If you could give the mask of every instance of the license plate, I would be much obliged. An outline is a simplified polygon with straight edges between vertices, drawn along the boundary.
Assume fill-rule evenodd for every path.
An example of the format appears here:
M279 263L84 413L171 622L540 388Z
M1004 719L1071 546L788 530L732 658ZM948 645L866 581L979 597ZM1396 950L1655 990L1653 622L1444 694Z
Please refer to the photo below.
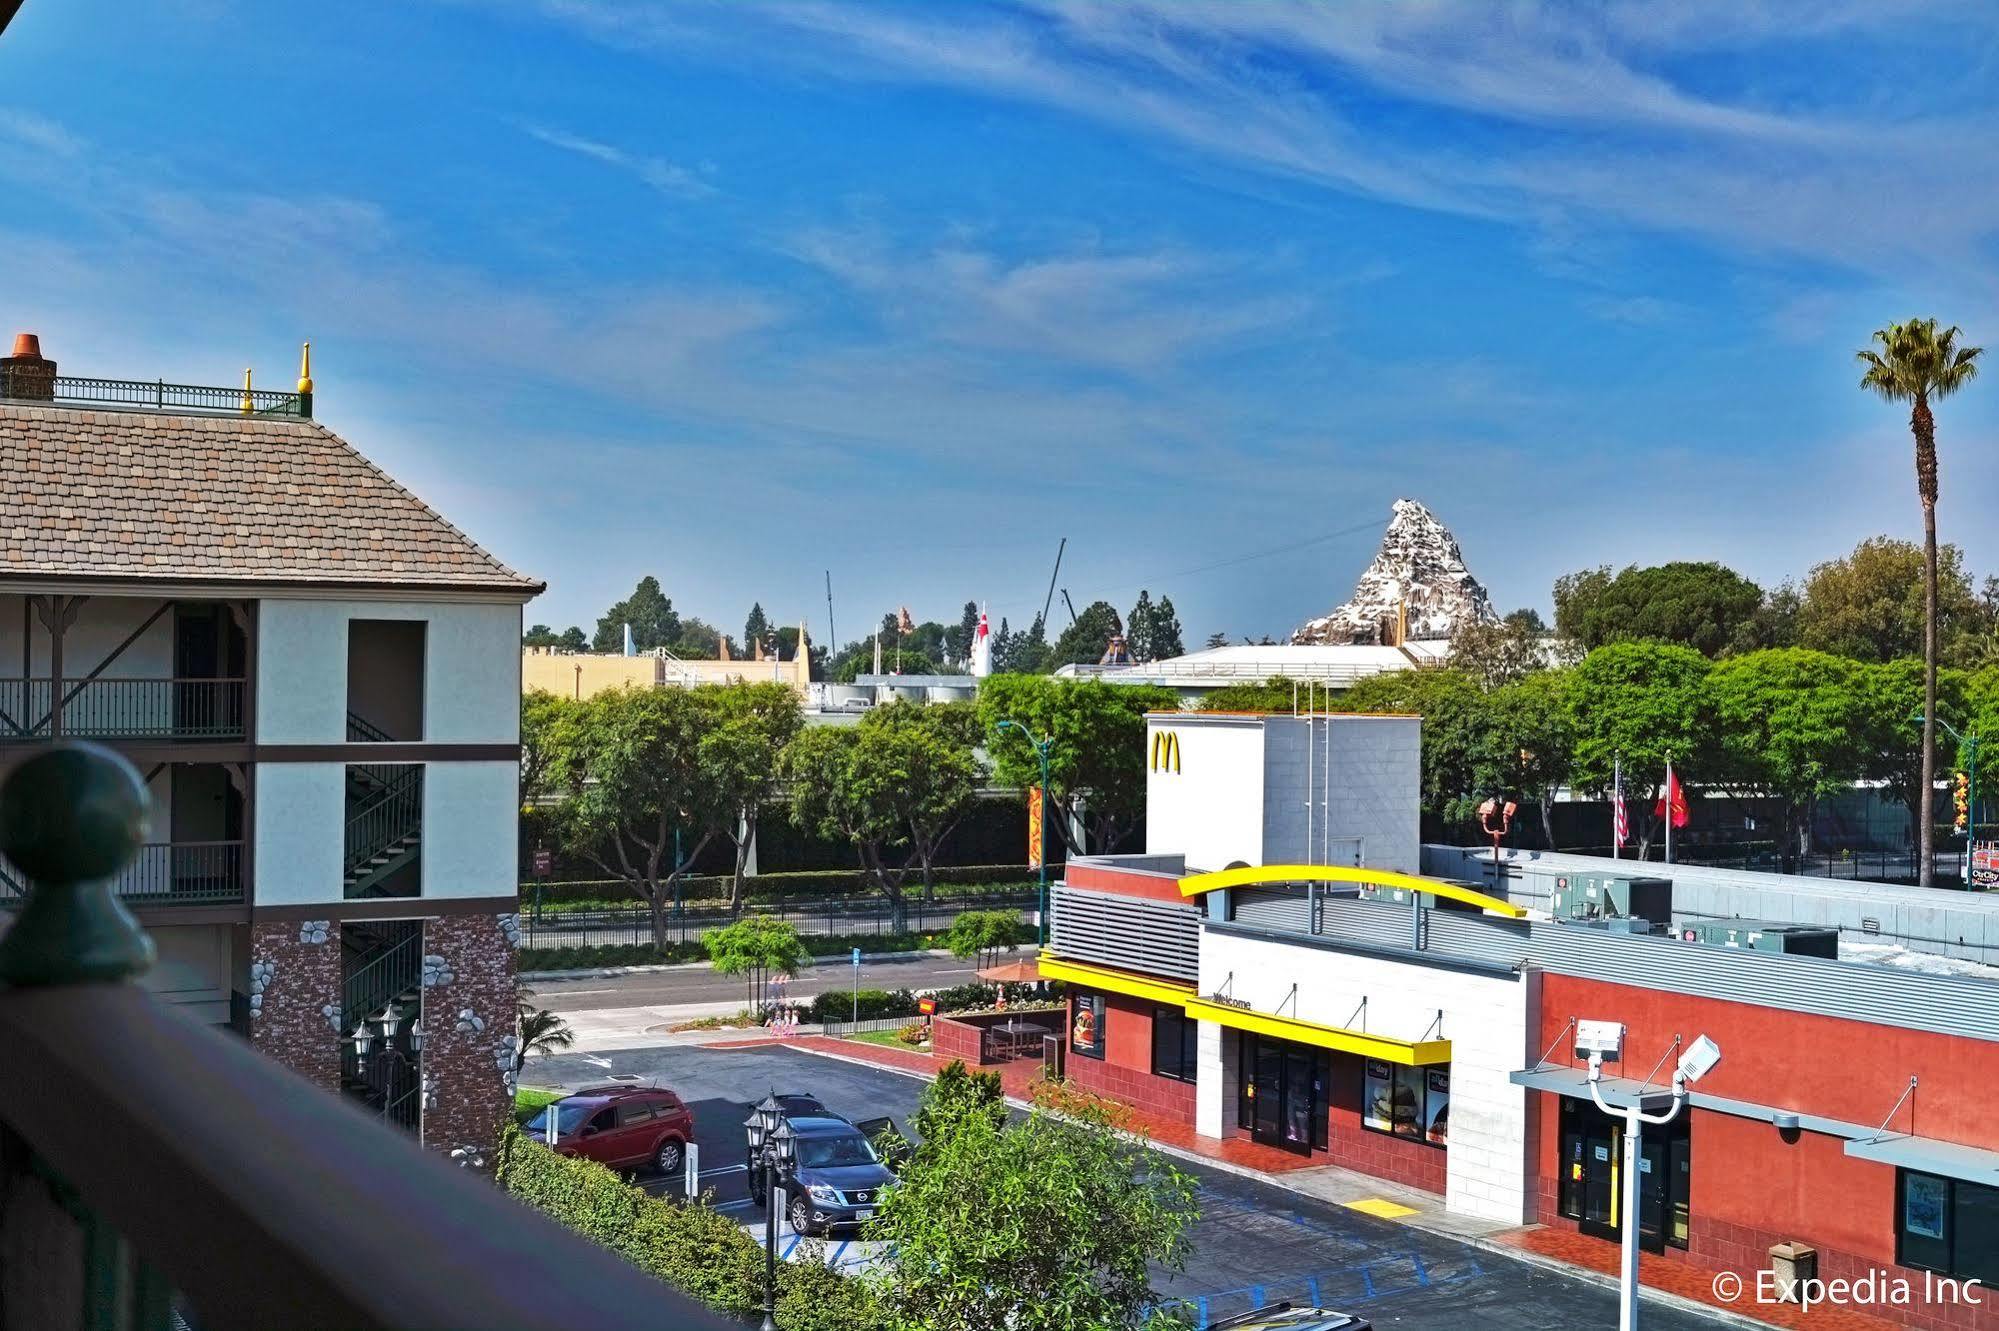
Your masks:
M875 1212L871 1209L862 1209L855 1212L855 1217L857 1221L867 1221L872 1219Z

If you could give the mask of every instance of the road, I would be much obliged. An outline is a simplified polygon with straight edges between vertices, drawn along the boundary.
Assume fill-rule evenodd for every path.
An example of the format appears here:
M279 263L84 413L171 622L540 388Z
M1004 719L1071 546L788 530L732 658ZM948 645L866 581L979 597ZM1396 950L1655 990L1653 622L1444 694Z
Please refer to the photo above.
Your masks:
M1158 1279L1161 1294L1186 1300L1214 1319L1269 1302L1320 1300L1324 1305L1364 1313L1379 1327L1408 1331L1462 1331L1466 1326L1511 1331L1597 1331L1616 1322L1616 1296L1604 1288L1451 1239L1362 1214L1196 1164L1175 1162L1197 1178L1202 1215L1193 1234L1194 1255L1183 1273ZM851 1119L889 1114L906 1130L923 1084L909 1077L774 1046L732 1050L679 1046L537 1060L526 1079L534 1084L578 1087L626 1074L672 1086L694 1109L703 1170L719 1204L752 1221L758 1216L745 1197L743 1122L750 1104L770 1090L811 1093ZM1653 1331L1710 1331L1713 1321L1675 1309L1647 1305L1644 1324ZM667 1191L668 1180L653 1180L652 1191ZM831 1259L841 1262L845 1249L833 1245Z
M740 977L724 977L701 965L612 977L549 981L524 973L523 980L532 988L537 1004L557 1012L579 1012L642 1007L675 1007L698 1004L747 1003L746 981ZM975 978L976 964L954 958L913 954L862 962L860 986L872 989L937 988L969 983ZM855 978L851 967L843 958L822 958L790 981L787 996L792 1002L805 1001L826 990L849 991Z

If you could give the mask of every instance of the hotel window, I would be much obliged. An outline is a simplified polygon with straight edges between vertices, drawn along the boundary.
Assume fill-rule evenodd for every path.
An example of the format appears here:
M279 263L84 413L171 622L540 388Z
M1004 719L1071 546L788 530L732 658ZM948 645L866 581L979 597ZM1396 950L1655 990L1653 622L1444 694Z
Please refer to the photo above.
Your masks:
M1179 1009L1161 1006L1154 1008L1152 1030L1153 1038L1153 1075L1191 1083L1197 1080L1197 1022Z
M1960 1279L1975 1279L1987 1285L1999 1283L1999 1189L1910 1170L1898 1170L1896 1210L1897 1260L1900 1264Z

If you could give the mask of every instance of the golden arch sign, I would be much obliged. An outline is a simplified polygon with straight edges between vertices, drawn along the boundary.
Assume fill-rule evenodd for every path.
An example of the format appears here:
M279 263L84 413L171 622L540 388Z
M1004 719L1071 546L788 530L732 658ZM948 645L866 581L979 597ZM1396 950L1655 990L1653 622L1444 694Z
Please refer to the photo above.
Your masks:
M1193 875L1181 879L1179 885L1183 896L1198 896L1214 890L1241 886L1331 882L1366 884L1404 888L1456 901L1511 918L1525 918L1526 909L1505 900L1452 883L1392 871L1335 865L1271 865L1243 867Z
M1150 770L1154 772L1170 772L1178 775L1181 771L1180 738L1177 732L1163 729L1155 732L1152 739L1150 763Z

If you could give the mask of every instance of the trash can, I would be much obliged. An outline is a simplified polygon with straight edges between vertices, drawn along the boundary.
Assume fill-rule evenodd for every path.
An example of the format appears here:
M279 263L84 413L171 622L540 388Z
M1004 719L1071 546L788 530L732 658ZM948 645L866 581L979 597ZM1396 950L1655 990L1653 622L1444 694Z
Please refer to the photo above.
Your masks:
M1785 1302L1801 1302L1798 1285L1802 1282L1816 1280L1816 1248L1795 1242L1786 1242L1771 1246L1768 1250L1779 1300Z

